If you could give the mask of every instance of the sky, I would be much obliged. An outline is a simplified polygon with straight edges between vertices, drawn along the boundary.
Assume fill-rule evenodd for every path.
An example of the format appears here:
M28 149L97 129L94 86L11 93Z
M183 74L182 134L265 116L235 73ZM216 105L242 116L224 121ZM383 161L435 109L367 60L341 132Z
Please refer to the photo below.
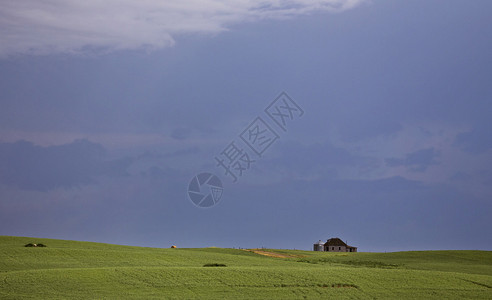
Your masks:
M0 235L9 235L78 240L152 247L219 247L312 249L313 243L337 236L363 251L387 251L461 249L492 250L492 83L492 2L485 0L390 1L376 0L285 0L119 1L29 0L3 2L0 10ZM192 202L188 192L196 175L209 172L222 183L222 194L211 207L199 207ZM197 186L204 197L210 191L210 185Z

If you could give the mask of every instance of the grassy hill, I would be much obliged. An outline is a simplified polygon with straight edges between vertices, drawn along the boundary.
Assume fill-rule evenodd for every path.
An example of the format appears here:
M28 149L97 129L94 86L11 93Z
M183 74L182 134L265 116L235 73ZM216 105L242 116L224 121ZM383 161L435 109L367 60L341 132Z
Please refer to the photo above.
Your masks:
M216 248L184 249L166 249L135 247L83 242L17 237L0 236L0 299L25 299L33 298L50 299L85 298L126 299L130 298L153 299L221 299L323 299L329 297L337 299L411 298L460 299L492 299L492 251L428 251L381 253L327 253L307 251L264 249L271 254L279 254L282 258L267 256L243 250ZM46 248L23 247L28 243L44 243Z

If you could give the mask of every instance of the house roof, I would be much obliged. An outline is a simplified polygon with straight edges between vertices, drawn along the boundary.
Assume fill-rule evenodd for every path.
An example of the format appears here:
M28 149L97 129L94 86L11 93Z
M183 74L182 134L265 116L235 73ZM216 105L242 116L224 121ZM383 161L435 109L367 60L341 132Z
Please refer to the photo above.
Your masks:
M328 240L327 241L324 245L327 246L341 246L350 247L339 238L332 238Z

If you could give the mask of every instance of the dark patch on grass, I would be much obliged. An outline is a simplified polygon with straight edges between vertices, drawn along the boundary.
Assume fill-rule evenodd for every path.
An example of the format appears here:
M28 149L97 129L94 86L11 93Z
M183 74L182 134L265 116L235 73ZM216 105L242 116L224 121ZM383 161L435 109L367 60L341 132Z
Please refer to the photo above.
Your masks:
M402 265L385 263L378 261L374 261L352 260L339 260L335 258L323 258L315 259L303 258L296 261L299 262L314 264L323 263L340 264L356 266L360 267L381 268L397 268L401 266Z
M317 286L313 284L287 284L283 283L281 284L273 284L274 287L279 288L277 287L288 288L311 288Z
M464 281L472 283L476 285L478 285L483 287L490 288L488 289L492 288L492 286L490 286L486 284L481 283L470 280L462 279Z
M306 259L305 258L297 260L297 262L308 263L315 264L317 264L322 261L320 260Z
M226 267L226 264L216 263L207 263L209 264L204 264L203 267Z
M358 290L358 286L353 284L343 283L336 283L331 285L332 288L357 288Z
M322 284L287 284L281 283L283 284L274 284L273 286L277 288L279 287L284 288L300 288L298 287L307 288L317 287L328 288L355 288L359 288L357 285L353 284L346 283L342 283L326 284L328 283Z
M390 264L377 261L339 261L338 263L349 265L359 266L363 267L380 268L397 268L400 266L396 264Z

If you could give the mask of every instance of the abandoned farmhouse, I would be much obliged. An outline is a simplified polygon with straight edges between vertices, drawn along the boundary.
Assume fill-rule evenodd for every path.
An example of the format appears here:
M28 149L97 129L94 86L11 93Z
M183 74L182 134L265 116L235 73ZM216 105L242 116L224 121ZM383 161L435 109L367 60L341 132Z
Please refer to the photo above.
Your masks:
M357 247L350 246L348 245L339 238L332 238L327 240L327 242L320 241L314 244L314 251L338 252L357 252Z

